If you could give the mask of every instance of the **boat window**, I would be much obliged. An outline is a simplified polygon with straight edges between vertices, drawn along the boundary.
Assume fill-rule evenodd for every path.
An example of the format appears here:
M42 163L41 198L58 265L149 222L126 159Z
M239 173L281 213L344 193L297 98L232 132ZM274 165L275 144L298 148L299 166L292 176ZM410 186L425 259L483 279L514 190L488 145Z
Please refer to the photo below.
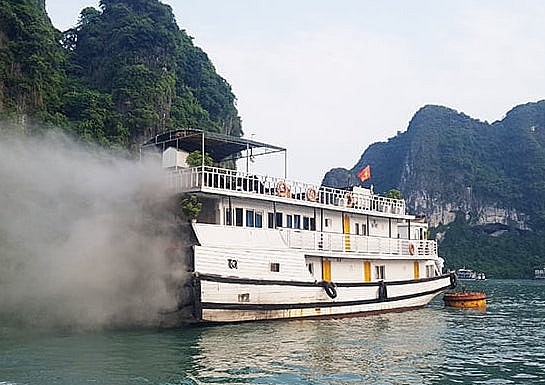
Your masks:
M315 218L310 218L310 229L311 231L315 231L316 229L316 222Z
M308 263L307 266L309 272L312 276L314 273L314 268L313 263Z
M324 225L325 227L329 227L330 220L327 218L325 218Z
M355 233L356 235L360 235L360 228L359 223L355 223Z
M367 226L364 224L362 224L361 228L362 232L361 235L367 235Z
M429 278L433 277L435 276L434 272L435 272L434 266L432 265L426 265L426 277Z
M255 215L255 227L258 228L262 228L262 221L263 213L261 212L256 212Z
M283 227L283 220L282 222L283 217L283 213L279 212L277 212L276 215L276 227Z
M308 217L303 217L303 229L305 230L309 230L310 228L310 223L309 219L311 218Z
M301 216L296 214L295 216L294 214L294 225L293 227L297 229L301 228Z
M268 228L274 228L274 213L270 212L268 214Z
M254 227L254 211L252 210L247 210L246 213L246 226L249 227Z
M241 208L235 208L235 225L238 226L243 226L243 209Z
M280 264L278 263L270 263L270 271L273 272L279 272L280 270Z
M287 214L286 217L286 227L291 228L292 228L293 224L293 219L292 215Z
M226 208L225 211L225 225L232 225L232 210L230 208Z
M376 279L379 280L384 280L385 278L385 266L383 265L378 265L380 266L375 266L376 275Z

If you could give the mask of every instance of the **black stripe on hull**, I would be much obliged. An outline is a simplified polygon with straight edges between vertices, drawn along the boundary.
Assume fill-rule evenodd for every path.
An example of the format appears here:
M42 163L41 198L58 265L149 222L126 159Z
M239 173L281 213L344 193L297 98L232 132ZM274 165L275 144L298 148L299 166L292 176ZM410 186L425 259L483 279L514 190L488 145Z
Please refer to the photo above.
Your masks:
M266 280L251 279L231 277L227 277L212 275L206 275L196 274L196 278L201 281L205 281L240 284L261 285L274 285L285 286L308 287L313 287L320 286L320 283L316 282L300 281ZM385 282L388 286L414 284L414 283L429 282L439 280L449 277L450 279L450 274L437 277L398 281L391 281ZM379 286L379 282L340 282L335 284L336 287L352 287Z

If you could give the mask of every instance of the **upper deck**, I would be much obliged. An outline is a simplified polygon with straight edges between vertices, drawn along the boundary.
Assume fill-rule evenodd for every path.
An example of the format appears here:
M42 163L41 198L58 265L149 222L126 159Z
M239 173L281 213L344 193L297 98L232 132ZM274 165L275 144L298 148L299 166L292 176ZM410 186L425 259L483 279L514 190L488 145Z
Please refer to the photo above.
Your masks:
M277 177L257 175L241 171L205 166L175 169L168 172L168 185L175 193L194 192L200 192L287 203L291 204L325 208L338 211L347 211L369 215L402 219L413 219L414 216L405 214L405 200L394 199L374 194L369 189L354 187L351 191L315 185L307 183L287 180Z
M354 186L351 191L315 185L279 177L258 175L248 172L248 161L260 156L283 152L286 171L286 149L261 142L193 129L181 129L158 134L142 145L142 150L160 151L164 155L172 148L186 152L198 151L202 154L209 154L217 162L246 158L246 171L205 166L204 162L197 167L178 166L178 161L174 160L168 173L169 187L175 192L200 192L245 198L255 199L348 212L399 219L414 219L414 215L406 215L405 201L373 194L372 190Z

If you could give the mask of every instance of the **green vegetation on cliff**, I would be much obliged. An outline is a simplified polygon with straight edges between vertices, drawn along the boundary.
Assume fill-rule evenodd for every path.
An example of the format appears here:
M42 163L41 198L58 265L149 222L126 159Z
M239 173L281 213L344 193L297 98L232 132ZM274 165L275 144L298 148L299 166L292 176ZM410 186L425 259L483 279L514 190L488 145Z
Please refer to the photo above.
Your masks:
M54 29L42 6L34 0L0 0L0 75L0 116L26 124L33 123L55 125L84 140L122 149L133 150L146 139L164 130L187 127L242 136L241 123L235 105L235 98L229 85L215 70L207 55L199 48L193 45L191 37L178 27L170 7L155 0L100 0L100 10L91 7L83 9L77 26L62 33Z
M59 42L61 34L53 28L42 6L34 0L16 1L0 0L0 118L15 120L21 119L26 115L30 115L41 121L51 121L58 112L62 101L63 85L66 80L63 65L66 55Z

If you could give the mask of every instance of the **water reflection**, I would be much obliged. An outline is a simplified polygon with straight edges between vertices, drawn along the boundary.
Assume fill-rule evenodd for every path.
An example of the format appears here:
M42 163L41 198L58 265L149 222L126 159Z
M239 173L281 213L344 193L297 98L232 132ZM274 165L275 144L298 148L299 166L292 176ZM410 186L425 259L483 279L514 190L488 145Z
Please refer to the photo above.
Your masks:
M441 348L440 332L445 322L439 310L425 309L417 312L399 313L363 318L323 321L304 321L274 322L255 324L232 325L216 328L203 329L197 343L199 353L195 358L198 368L198 378L203 381L232 381L275 384L286 383L287 378L292 383L359 383L379 380L391 383L419 383L433 372L433 367L438 364L437 360L429 360L428 356L435 355Z

